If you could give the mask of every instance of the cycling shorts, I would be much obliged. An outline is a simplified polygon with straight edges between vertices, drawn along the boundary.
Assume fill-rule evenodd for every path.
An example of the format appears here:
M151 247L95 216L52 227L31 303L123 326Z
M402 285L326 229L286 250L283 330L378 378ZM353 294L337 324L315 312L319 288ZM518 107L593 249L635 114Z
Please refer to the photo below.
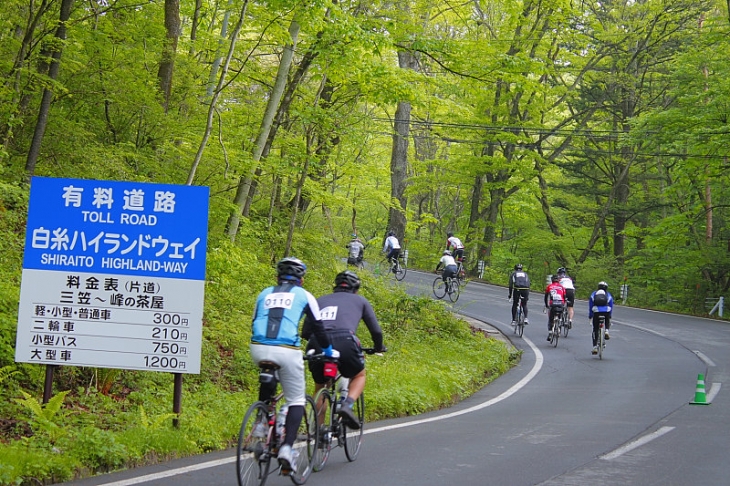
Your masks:
M574 307L575 295L575 289L565 289L567 307Z
M361 372L365 367L365 360L359 339L349 331L326 331L334 349L340 351L339 366L339 370L342 375L347 378L352 378ZM321 362L309 362L309 369L315 383L322 384L326 382L323 371L325 363ZM321 353L321 348L313 335L307 346L307 350L314 349L316 353Z

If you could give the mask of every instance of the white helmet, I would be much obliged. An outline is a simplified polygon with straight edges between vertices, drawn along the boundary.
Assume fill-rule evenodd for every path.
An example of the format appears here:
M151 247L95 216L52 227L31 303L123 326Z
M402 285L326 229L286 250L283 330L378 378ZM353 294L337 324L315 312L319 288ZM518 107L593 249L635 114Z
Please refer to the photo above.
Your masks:
M451 256L451 251L447 250L444 250L443 253L443 255L447 255Z

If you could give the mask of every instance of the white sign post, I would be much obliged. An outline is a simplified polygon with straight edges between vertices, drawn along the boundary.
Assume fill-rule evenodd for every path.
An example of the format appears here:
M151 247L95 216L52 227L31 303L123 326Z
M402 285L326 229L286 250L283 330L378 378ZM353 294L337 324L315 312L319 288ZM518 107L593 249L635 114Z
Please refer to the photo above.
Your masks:
M18 322L15 358L17 362L114 368L182 373L199 373L200 367L209 191L207 187L127 182L45 178L33 177L31 186Z

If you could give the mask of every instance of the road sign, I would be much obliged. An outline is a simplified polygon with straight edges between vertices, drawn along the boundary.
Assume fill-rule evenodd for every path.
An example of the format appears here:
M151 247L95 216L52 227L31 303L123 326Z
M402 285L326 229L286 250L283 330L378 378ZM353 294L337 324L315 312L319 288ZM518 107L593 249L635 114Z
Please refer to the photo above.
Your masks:
M199 373L201 348L209 191L207 187L128 182L33 177L31 187L21 290L15 360L20 362L192 373Z

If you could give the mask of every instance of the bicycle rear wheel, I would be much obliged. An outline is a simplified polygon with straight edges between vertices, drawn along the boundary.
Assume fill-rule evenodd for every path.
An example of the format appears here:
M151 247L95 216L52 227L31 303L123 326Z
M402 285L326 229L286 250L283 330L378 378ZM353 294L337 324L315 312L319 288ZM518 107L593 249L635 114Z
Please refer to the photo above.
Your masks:
M569 328L566 315L567 311L568 310L565 310L561 319L561 325L564 337L567 337L569 332Z
M313 399L318 410L319 428L318 446L312 460L313 466L313 470L317 472L323 469L329 457L332 446L332 431L334 428L334 421L336 417L333 413L332 407L333 407L332 395L328 388L322 388Z
M556 318L554 318L553 323L553 331L552 331L550 343L556 348L559 340L560 334L559 320Z
M458 299L460 294L460 287L458 281L454 278L453 277L450 281L449 291L448 293L450 301L455 303Z
M523 337L524 327L524 314L522 310L518 308L518 315L516 327L516 331L519 337Z
M263 486L269 473L271 457L267 444L267 437L271 431L268 422L268 411L265 403L258 401L251 405L245 415L240 429L237 447L237 456L236 461L238 486Z
M396 266L395 273L395 278L397 281L401 281L405 278L406 272L406 267L404 262L399 262Z
M296 469L290 473L290 477L293 483L297 485L301 485L305 483L312 472L313 466L313 461L318 445L318 426L317 413L314 401L311 396L306 396L304 415L300 424L295 442L292 449L298 451L298 457L296 460Z
M599 335L597 340L598 344L598 353L599 359L603 360L602 359L603 350L605 346L605 328L602 324L599 328Z
M443 281L441 277L437 277L433 283L433 290L434 296L438 299L443 299L446 293L446 285L444 281Z
M358 430L349 429L344 423L342 429L345 437L344 446L347 459L351 462L356 460L361 448L364 425L364 394L361 394L357 400L353 404L353 411L358 420L360 426Z

